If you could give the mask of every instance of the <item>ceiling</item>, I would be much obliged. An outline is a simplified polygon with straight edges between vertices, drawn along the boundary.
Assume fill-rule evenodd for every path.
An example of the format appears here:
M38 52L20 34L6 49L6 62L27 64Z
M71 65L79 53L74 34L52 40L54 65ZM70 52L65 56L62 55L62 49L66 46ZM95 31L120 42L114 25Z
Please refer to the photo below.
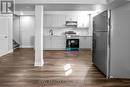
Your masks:
M15 11L34 11L35 9L35 5L27 4L15 4Z
M112 1L110 0L15 0L15 3L18 4L107 4L108 1Z
M97 8L105 6L106 5L89 5L91 4L84 5L70 4L48 4L44 5L44 10L47 11L95 11ZM15 6L15 10L18 11L34 11L35 9L35 5L27 4L16 4Z
M103 5L107 4L108 1L111 1L109 0L15 0L15 5L16 3L15 10L18 11L34 11L35 9L35 5L40 4L40 5L44 5L44 10L47 11L95 11L96 8L99 7L99 4L103 6Z
M96 11L100 9L109 8L114 8L122 5L128 2L128 0L106 0L108 4L71 4L73 3L69 4L55 4L57 3L49 4L41 4L44 5L44 10L47 11ZM30 4L32 3L28 4L27 3L25 4L20 4L16 3L15 6L15 10L18 11L34 11L35 9L35 4ZM63 1L68 1L66 0L60 0ZM101 0L95 0L98 1L103 1ZM53 1L57 1L59 0L55 0ZM79 0L74 0L77 1ZM19 0L15 0L17 1ZM46 0L42 0L44 1ZM48 0L50 1L52 0ZM90 1L92 0L88 0Z

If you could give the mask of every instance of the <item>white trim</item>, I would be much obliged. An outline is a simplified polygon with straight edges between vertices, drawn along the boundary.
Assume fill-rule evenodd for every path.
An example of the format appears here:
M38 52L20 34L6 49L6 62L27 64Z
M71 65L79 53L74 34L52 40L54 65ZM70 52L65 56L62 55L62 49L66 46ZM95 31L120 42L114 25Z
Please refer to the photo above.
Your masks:
M27 15L31 16L35 16L35 11L15 11L15 13L14 14L22 16L29 16Z
M48 15L48 14L52 15L50 14L54 15L58 15L56 14L62 15L66 15L64 14L69 15L79 15L79 13L90 14L96 13L93 11L45 11L44 14Z
M35 62L34 66L43 66L45 64L43 63L44 64L39 63L38 65L38 63L36 64Z
M34 48L34 46L20 46L20 48Z
M7 52L5 52L1 54L0 53L0 57L8 54L13 52L13 49L12 49Z
M46 48L43 50L67 50L64 48Z
M43 50L61 50L66 51L66 48L46 48ZM92 48L79 48L79 50L92 50Z
M12 17L14 15L10 14L0 14L0 17Z

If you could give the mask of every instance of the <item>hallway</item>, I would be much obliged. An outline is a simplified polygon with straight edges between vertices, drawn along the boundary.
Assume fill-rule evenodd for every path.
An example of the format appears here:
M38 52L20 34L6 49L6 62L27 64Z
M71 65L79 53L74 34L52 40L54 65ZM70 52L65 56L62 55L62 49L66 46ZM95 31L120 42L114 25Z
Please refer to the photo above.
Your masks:
M91 60L91 51L87 50L85 50L77 52L56 51L45 51L44 54L44 59L45 63L43 67L35 67L33 66L34 62L34 53L33 49L16 49L14 53L10 54L7 55L0 58L0 87L130 87L130 80L126 80L120 79L121 80L113 79L106 79L105 76L100 73L92 63Z

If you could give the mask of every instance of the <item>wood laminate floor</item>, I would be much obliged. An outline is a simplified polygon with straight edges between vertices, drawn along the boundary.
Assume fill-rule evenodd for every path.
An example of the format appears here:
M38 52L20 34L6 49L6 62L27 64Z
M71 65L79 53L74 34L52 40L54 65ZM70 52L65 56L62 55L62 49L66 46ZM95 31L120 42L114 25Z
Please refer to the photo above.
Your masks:
M33 49L17 49L14 53L6 55L7 56L0 57L0 87L130 87L130 80L120 79L106 79L104 75L100 73L92 63L91 60L91 53L89 50L76 52L56 51L46 51L44 52L45 64L43 67L35 67L33 66L34 60L34 53Z

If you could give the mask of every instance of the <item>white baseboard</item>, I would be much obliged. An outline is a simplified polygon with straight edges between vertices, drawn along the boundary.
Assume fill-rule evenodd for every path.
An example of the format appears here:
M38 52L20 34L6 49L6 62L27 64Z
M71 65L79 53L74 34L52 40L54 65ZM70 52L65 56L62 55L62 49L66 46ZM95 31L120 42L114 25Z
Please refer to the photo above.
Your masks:
M1 54L0 53L0 57L8 54L13 52L13 49L10 50Z
M20 46L20 48L34 48L34 46Z
M67 49L65 48L44 48L44 50L63 50L63 51ZM81 50L91 50L91 48L78 48Z
M35 61L34 66L43 66L44 65L44 61L40 62L42 61L37 62L39 61Z
M67 50L64 48L45 48L42 50Z
M35 62L34 66L37 67L44 66L44 62L43 64L38 63L36 64Z

